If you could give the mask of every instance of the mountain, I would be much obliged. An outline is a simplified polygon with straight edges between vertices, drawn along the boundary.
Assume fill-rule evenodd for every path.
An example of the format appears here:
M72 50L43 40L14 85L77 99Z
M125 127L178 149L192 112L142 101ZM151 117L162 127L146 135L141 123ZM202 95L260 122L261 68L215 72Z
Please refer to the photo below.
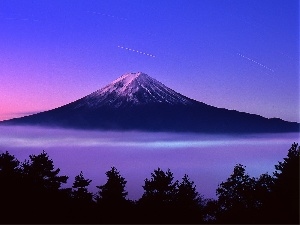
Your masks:
M80 101L76 104L76 108L86 107L89 108L98 108L106 106L114 108L122 108L131 107L149 104L155 104L159 103L162 104L164 103L172 105L177 105L184 104L182 105L192 104L192 100L176 92L144 73L139 72L137 73L132 73L126 74L117 79L110 84L99 90L87 96Z
M154 131L181 132L225 133L256 133L295 132L299 132L299 123L284 121L276 118L270 119L257 115L214 107L198 101L189 98L178 93L151 77L144 73L139 72L125 74L103 88L96 91L91 94L73 102L55 109L24 117L9 120L2 122L2 124L17 125L34 125L88 129L113 130L131 130Z

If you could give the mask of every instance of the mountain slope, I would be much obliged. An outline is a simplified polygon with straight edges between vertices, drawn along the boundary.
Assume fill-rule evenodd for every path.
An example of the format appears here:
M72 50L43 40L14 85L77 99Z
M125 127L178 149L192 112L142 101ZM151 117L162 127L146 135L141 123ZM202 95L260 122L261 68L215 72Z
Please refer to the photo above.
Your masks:
M139 105L143 105L151 103L167 103L172 105L177 104L192 104L192 101L188 98L178 93L167 87L161 83L147 75L143 73L139 72L140 73L132 73L126 74L117 79L110 84L99 90L89 95L82 99L81 103L77 104L77 108L83 107L94 108L98 108L104 106L109 106L115 108L121 108Z
M7 121L2 124L19 124L53 126L86 129L125 130L160 131L183 132L227 133L249 133L266 132L270 133L279 132L299 132L299 124L285 121L278 119L268 119L261 116L230 110L214 107L191 99L182 95L167 87L158 81L143 73L127 73L103 88L89 95L67 105L51 110L33 115Z

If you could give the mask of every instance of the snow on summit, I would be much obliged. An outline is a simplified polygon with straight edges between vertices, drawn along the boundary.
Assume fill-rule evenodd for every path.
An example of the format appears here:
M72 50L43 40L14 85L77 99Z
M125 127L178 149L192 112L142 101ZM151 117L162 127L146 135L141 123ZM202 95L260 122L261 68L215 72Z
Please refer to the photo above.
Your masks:
M122 107L137 105L141 105L151 103L165 103L174 105L177 104L191 104L192 100L172 90L153 78L142 72L138 72L136 73L128 73L123 75L112 82L103 88L98 90L87 96L82 99L76 108L81 107L97 107L108 106L117 108Z

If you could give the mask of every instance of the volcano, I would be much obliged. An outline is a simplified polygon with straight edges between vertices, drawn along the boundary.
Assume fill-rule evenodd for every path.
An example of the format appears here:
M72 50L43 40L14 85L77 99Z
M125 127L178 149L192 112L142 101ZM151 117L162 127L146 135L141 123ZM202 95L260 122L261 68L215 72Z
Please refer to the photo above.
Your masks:
M219 108L194 100L174 91L155 79L142 72L125 74L106 86L78 100L58 108L32 115L1 122L0 124L15 125L33 125L85 129L110 130L117 130L121 131L128 130L171 132L190 132L213 133L267 133L290 132L299 132L299 123L286 121L276 118L269 119L261 116L238 111Z

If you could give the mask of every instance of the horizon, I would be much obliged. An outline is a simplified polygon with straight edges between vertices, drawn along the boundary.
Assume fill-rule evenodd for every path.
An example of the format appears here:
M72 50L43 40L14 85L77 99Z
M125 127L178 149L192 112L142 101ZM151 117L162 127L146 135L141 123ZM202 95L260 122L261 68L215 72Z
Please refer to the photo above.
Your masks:
M280 0L272 1L230 1L185 1L181 0L171 1L132 1L128 0L104 2L79 0L75 2L66 0L40 2L0 1L0 17L1 25L0 46L2 50L0 54L0 105L0 121L19 117L56 108L77 100L103 87L124 74L132 72L142 71L177 92L187 97L212 106L254 114L269 118L276 118L300 123L299 111L299 2L295 0L287 1Z
M124 78L128 76L130 74L144 74L150 77L151 78L156 80L156 79L141 71L137 72L129 72L124 74L110 82L110 83L95 91L86 96L82 96L85 97L89 96L96 92L101 90L110 85L114 84L115 82L120 80L120 78L124 77ZM36 114L48 111L53 109L48 109L50 110L40 111L33 112L15 113L20 116L2 120L3 121L9 120L12 119L19 118ZM267 119L279 119L283 120L282 118L274 117L270 118ZM67 103L67 104L53 108L54 109L62 107L70 103ZM292 122L298 122L296 121L289 121L285 120L283 121ZM82 98L75 100L76 101L81 99ZM184 96L188 98L190 97L186 96ZM214 107L219 108L219 107L214 106ZM196 99L191 99L194 100ZM243 111L238 111L241 112ZM160 82L159 80L158 82ZM247 113L246 111L245 113ZM250 114L249 112L248 114ZM1 123L1 119L0 121Z
M99 91L112 84L119 80L123 77L128 75L129 74L144 74L152 78L152 77L145 73L141 71L137 72L129 72L124 74L112 81L108 84L97 90L91 93L86 96L82 96L85 97L86 97L98 91ZM49 109L49 110L42 111L30 112L25 112L15 113L20 116L10 118L8 119L0 120L0 122L12 119L24 117L29 116L40 113L48 111L53 109ZM283 120L282 118L274 117L270 118L267 119L279 119ZM62 107L70 103L67 103L67 104L53 108L54 109ZM298 122L296 121L289 121L285 120L283 121L292 122ZM79 99L78 99L74 101L81 100ZM184 96L188 98L190 97L186 96ZM219 107L214 106L214 107L219 108ZM243 111L238 111L241 112ZM155 79L154 77L153 79ZM195 100L194 98L193 100ZM245 113L247 113L246 111ZM249 112L248 114L250 114Z
M141 71L138 72L132 72L126 73L115 79L108 84L86 96L83 97L85 97L89 96L105 88L110 85L114 84L115 82L120 80L120 78L124 78L123 79L128 77L128 75L132 75L133 74L138 76L134 76L134 78L129 77L132 79L135 79L140 75L142 74L147 76L155 80L157 80L156 79ZM39 111L27 114L25 113L24 112L25 115L18 117L16 117L8 119L8 120L22 117L26 116L30 116L36 114L48 111L48 110L44 111ZM280 119L282 120L281 118L273 117L267 119ZM64 106L66 105L61 105L63 106L56 107L53 109L59 108ZM288 122L296 122L294 121L286 121ZM192 99L187 96L184 96L190 99ZM81 100L79 99L78 99L74 101ZM19 113L22 115L24 113ZM179 92L174 91L177 93ZM70 103L65 104L67 105L68 104ZM220 107L215 107L218 108ZM126 82L128 82L127 80ZM159 80L158 82L160 82ZM195 100L194 98L193 100ZM51 108L50 110L52 110ZM240 112L242 112L241 110ZM5 121L4 119L3 121ZM287 120L284 120L285 121Z

